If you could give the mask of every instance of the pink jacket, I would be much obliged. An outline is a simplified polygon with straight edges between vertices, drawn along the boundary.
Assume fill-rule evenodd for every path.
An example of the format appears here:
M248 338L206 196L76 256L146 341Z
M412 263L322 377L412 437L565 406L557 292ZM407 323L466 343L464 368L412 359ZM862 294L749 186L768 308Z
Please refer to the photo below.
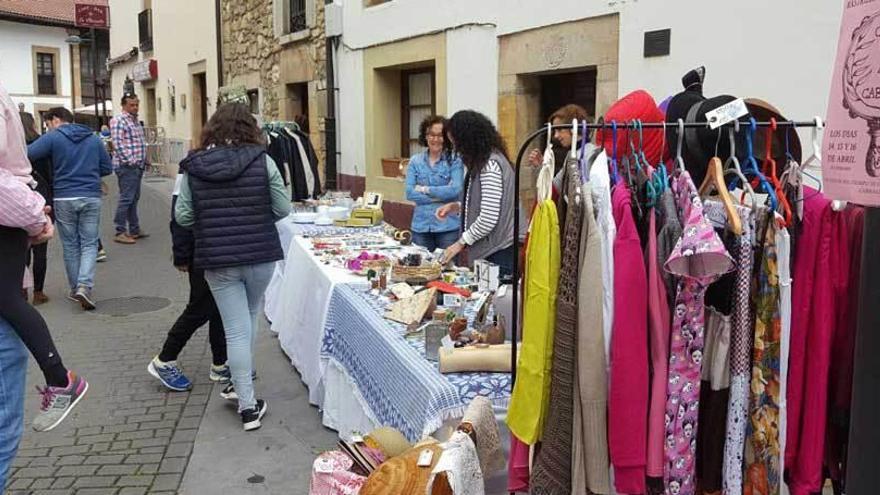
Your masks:
M830 390L837 384L831 384L832 366L843 366L846 360L844 356L834 356L832 352L838 332L845 332L850 324L845 313L852 310L849 299L857 297L857 277L850 277L851 256L860 256L850 238L855 234L849 213L832 212L829 200L813 191L805 191L803 234L797 244L793 278L791 341L787 395L787 440L784 464L790 476L789 487L792 495L807 495L821 491L829 406L831 401ZM837 346L837 353L845 352L839 348L847 346Z
M4 86L0 83L0 167L8 171L19 180L29 185L33 180L31 173L31 165L27 158L26 144L24 130L18 111Z
M611 346L608 428L610 458L614 469L615 490L621 494L641 494L646 492L647 419L648 415L648 377L647 278L640 240L631 211L630 190L623 185L617 185L612 192L612 203L617 232L614 244L614 313Z
M19 180L7 170L0 168L0 225L8 227L25 229L31 236L39 234L46 224L47 218L43 210L45 206L45 201L42 196L35 192L30 187Z

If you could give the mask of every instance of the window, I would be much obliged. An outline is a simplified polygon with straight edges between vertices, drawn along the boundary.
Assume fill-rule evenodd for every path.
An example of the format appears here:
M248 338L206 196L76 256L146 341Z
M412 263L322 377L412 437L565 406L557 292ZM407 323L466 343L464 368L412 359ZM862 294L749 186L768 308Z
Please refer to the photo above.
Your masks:
M428 68L401 72L401 107L402 112L401 129L401 156L411 156L421 151L422 148L418 141L419 135L419 125L424 118L435 113L435 94L434 81L435 73L434 68Z
M152 51L153 47L152 26L151 9L145 9L138 14L138 23L139 41L140 51Z
M293 33L307 29L307 23L306 0L289 0L289 13L290 17L289 32Z
M247 91L247 95L250 112L255 115L260 115L259 94L259 89L252 89Z
M54 95L58 94L56 83L55 55L50 53L36 53L36 60L37 84L37 93L43 95Z

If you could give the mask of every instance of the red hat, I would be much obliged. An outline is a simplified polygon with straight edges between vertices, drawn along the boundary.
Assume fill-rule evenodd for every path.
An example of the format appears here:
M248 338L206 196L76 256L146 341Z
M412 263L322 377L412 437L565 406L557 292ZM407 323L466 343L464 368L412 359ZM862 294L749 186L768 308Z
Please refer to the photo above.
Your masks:
M663 122L665 118L652 96L644 90L637 90L621 98L610 107L604 117L606 126L610 126L612 122L616 121L618 126L617 139L617 153L619 158L630 152L630 135L634 146L639 147L639 138L631 128L628 133L624 128L631 121L640 120L642 124ZM649 163L654 165L659 162L663 148L663 134L662 129L643 129L642 134L642 148ZM607 127L598 135L604 148L610 158L613 152L612 139L612 133Z

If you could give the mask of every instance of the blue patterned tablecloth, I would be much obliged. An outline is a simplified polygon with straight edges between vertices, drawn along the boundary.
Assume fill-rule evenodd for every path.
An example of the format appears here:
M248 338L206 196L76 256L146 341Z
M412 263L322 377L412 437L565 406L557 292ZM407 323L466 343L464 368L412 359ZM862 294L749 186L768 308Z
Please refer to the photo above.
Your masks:
M506 408L510 395L510 375L502 373L467 373L439 374L438 363L426 360L423 338L406 338L406 326L382 318L387 300L371 295L363 284L339 284L333 292L325 325L321 358L336 360L345 369L373 414L383 424L397 429L413 442L439 428L445 420L462 416L467 405L475 396L486 396L497 406Z

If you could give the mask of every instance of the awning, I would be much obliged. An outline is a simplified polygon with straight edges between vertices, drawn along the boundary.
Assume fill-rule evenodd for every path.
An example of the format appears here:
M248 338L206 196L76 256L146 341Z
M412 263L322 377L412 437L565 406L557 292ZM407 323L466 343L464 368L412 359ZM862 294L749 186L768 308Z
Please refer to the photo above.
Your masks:
M81 107L74 110L74 113L79 114L95 114L95 104ZM106 100L106 110L109 116L113 114L113 105L111 100ZM98 112L102 113L103 109L103 105L100 103L98 103Z
M110 68L118 64L126 62L138 56L139 51L137 47L132 47L129 51L119 56L115 57L107 58L106 63L107 67Z

